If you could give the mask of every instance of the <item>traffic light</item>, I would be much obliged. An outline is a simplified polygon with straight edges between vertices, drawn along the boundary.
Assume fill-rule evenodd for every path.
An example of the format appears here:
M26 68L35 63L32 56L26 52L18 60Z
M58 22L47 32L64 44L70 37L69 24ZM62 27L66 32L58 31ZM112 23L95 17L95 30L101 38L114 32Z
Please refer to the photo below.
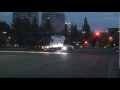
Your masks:
M85 45L86 44L89 42L85 41Z
M100 35L99 32L96 32L96 36L99 36Z

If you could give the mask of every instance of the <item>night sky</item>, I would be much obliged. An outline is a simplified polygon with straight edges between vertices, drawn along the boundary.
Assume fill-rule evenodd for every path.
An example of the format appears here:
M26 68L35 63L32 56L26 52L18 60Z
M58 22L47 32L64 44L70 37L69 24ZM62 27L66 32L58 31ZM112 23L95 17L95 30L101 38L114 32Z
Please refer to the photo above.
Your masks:
M77 25L78 30L81 30L82 28L82 26L84 22L84 18L87 17L88 23L91 29L91 30L96 31L103 31L107 29L105 28L119 28L119 20L120 20L119 16L119 12L64 12L66 17L66 21L69 22L70 22ZM12 24L12 12L0 12L0 21L5 21L10 24L11 22ZM41 22L41 16L42 12L39 12L40 18L40 24ZM69 26L70 28L70 25Z

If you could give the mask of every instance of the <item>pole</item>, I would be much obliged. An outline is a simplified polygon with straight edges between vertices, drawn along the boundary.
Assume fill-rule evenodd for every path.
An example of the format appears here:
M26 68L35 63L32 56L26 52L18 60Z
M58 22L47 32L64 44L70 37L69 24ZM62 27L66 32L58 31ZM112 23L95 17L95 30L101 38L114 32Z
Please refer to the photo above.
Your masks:
M84 31L82 31L83 35L83 42L84 40L84 33L87 33Z
M84 32L83 34L83 42L84 40Z

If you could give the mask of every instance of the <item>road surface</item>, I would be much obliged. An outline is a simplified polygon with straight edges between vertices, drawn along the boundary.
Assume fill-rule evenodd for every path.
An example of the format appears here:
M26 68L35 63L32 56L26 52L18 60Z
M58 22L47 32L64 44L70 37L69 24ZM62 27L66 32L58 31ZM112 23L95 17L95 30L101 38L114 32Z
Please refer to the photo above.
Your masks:
M7 50L4 51L0 50L0 78L119 78L119 53L116 53L114 50L110 49L79 49L71 52L65 52L51 51L53 52L45 51L26 51L22 50L16 51L18 50L13 51Z

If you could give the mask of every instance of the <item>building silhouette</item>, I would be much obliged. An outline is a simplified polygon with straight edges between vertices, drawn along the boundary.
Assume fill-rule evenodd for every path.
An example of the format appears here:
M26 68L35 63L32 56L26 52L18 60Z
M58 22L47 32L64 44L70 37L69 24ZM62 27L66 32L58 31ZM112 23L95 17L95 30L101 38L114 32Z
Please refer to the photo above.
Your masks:
M65 14L62 12L43 12L41 18L41 24L45 25L43 24L45 24L47 19L49 19L51 24L52 24L52 27L57 31L55 32L59 32L63 30L64 30L65 22Z
M28 18L32 24L33 19L36 17L37 23L39 26L39 13L37 12L13 12L13 19L18 18L23 18L21 19L26 18Z
M108 34L112 35L116 33L118 33L119 29L120 28L107 28L108 30Z

